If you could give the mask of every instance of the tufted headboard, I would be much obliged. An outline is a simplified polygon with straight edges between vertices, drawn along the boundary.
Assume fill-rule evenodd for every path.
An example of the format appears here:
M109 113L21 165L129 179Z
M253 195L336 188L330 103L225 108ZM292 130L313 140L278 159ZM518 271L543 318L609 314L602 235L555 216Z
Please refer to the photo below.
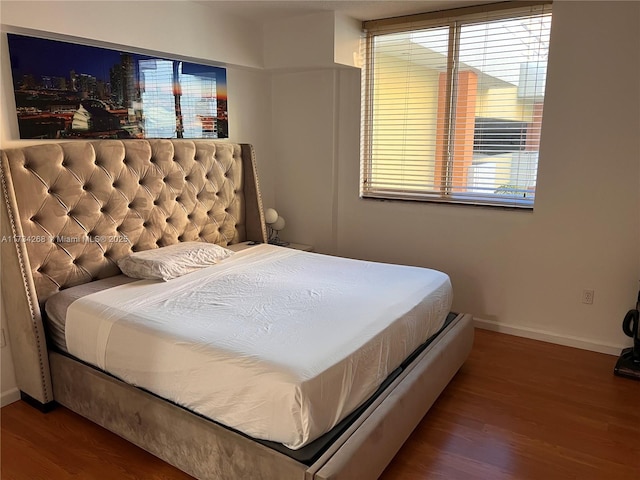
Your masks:
M186 241L203 241L225 245L251 240L266 242L266 232L252 146L207 140L95 140L55 144L51 143L3 151L1 160L2 204L2 296L9 327L19 389L44 403L52 400L45 342L41 318L41 308L45 300L61 289L118 274L117 260L133 251L144 250Z

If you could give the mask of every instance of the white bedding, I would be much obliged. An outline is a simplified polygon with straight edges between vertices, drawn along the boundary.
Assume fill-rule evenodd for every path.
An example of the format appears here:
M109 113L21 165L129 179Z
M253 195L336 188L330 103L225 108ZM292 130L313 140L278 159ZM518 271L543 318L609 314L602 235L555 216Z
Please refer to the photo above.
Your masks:
M450 309L452 296L448 275L428 269L359 261L310 253L268 245L261 245L242 251L214 266L165 282L137 281L85 296L68 307L65 334L69 353L122 379L251 436L282 443L293 449L298 449L329 430L365 400L413 350L440 329Z

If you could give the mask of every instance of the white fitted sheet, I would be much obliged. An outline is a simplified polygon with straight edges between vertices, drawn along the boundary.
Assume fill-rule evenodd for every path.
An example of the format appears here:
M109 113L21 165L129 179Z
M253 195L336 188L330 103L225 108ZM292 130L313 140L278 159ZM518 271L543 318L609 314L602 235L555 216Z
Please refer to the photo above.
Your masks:
M411 352L440 329L451 307L452 291L447 274L423 268L374 263L315 254L268 245L261 245L237 253L219 264L167 282L137 281L81 297L68 307L65 334L68 352L118 377L255 438L276 441L296 450L329 430L364 401Z

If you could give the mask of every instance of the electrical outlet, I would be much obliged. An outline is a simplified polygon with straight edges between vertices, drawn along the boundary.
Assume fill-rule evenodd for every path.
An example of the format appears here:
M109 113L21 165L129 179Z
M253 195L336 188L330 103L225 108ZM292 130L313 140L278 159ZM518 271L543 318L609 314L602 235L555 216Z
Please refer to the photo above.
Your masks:
M589 304L589 305L593 304L594 298L594 290L586 289L584 289L582 295L582 303L585 304Z
M1 329L0 332L0 348L4 348L6 345L6 343L4 329Z

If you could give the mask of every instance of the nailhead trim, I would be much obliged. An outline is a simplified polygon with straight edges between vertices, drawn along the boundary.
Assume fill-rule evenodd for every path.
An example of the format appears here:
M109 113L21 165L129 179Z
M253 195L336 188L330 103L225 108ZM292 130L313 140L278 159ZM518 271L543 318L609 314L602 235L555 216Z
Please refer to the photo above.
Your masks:
M22 242L14 242L16 249L19 265L31 317L32 332L36 341L41 378L41 385L43 390L45 403L52 401L53 397L49 391L48 386L50 382L50 377L48 383L43 358L43 347L37 326L37 316L35 310L25 266L23 248L26 248ZM10 222L12 235L16 237L18 236L15 219L10 203L4 168L0 168L0 177L5 205Z

